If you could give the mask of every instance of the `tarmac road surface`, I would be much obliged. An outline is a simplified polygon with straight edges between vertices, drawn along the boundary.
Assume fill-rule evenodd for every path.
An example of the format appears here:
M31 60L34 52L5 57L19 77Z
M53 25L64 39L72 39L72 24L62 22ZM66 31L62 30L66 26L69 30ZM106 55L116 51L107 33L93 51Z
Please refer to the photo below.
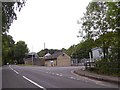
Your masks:
M100 81L95 80L80 76L77 75L73 73L73 71L79 68L85 68L83 67L78 66L64 67L51 67L33 66L23 66L11 65L7 65L2 67L2 88L40 88L44 90L46 90L48 88L118 88L118 85L106 82Z

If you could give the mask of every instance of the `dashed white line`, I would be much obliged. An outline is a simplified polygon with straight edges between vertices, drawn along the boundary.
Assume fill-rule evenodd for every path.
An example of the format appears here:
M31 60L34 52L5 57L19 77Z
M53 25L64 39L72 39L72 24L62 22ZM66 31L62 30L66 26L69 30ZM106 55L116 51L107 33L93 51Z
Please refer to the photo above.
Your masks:
M13 69L9 64L9 66L13 71Z
M104 85L105 86L103 83L95 83L99 85Z
M55 75L55 73L51 73L54 75Z
M77 79L75 80L79 80L81 79Z
M69 78L74 79L75 79L77 78L71 77Z
M23 78L35 85L40 88L44 90L47 90L42 86L40 85L35 82L24 76L22 76Z
M59 76L59 74L55 74L58 76Z
M63 76L61 73L59 76Z
M16 70L12 70L17 74L19 74Z
M9 65L9 66L11 69L12 70L17 74L20 74L15 70Z

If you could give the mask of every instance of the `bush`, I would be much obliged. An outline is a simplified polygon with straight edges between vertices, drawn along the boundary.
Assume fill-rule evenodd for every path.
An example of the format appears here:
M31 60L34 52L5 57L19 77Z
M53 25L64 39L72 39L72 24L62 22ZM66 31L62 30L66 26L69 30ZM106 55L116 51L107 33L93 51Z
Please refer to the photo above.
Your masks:
M119 76L120 74L120 69L119 65L120 65L118 62L108 62L111 60L98 60L100 61L96 61L95 64L96 64L94 72L95 71L97 73L101 74L112 75Z

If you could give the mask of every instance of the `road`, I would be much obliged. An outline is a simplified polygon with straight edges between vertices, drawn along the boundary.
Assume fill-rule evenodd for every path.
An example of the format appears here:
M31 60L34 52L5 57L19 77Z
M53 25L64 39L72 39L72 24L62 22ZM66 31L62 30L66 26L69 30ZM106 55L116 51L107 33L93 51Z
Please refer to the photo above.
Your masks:
M118 85L113 84L111 83L100 81L95 80L80 76L77 75L73 73L73 70L80 68L82 69L84 67L74 67L76 66L68 67L51 67L33 66L25 66L9 65L5 65L7 66L3 66L2 71L2 84L3 88L40 88L44 90L46 90L48 88L118 88Z

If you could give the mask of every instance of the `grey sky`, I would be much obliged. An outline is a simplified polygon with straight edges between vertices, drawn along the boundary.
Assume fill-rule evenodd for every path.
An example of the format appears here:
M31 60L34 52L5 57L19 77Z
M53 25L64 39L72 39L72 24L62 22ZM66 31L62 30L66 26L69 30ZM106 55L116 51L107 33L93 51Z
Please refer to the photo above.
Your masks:
M14 40L17 41L22 40L26 42L31 52L32 50L32 45L33 47L33 51L37 52L44 48L44 41L46 44L46 48L51 49L56 49L69 48L71 45L79 43L81 39L77 37L79 29L79 25L77 24L77 20L81 18L83 15L83 11L84 13L86 9L85 9L88 4L90 0L27 0L25 7L24 6L19 14L18 12L18 18L12 25L10 29L10 35L12 35Z

